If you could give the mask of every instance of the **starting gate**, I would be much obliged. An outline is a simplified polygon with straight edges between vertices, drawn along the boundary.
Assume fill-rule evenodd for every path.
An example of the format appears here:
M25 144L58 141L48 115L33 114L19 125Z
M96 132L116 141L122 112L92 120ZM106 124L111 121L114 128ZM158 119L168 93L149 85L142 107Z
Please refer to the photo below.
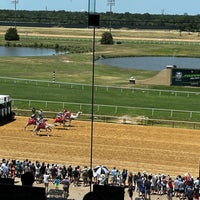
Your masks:
M12 101L9 95L0 95L0 125L1 125L13 120L15 115L15 114L12 110L12 104L11 106Z

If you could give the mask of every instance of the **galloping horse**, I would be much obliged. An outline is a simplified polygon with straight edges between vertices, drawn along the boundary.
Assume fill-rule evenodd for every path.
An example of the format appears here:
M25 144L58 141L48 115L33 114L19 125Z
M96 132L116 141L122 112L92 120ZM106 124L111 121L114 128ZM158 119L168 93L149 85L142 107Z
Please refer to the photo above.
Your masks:
M37 120L37 119L35 115L32 115L28 120L24 128L26 130L27 127L31 125L34 125L35 127Z
M64 113L65 114L61 116L59 115L58 114L54 121L54 125L58 125L58 123L61 124L63 124L63 127L67 126L66 123L67 122L68 122L68 126L71 126L71 121L77 119L80 115L81 114L83 113L79 111L80 112L77 112L74 116L71 112L67 111L68 112Z
M37 125L36 126L34 130L32 131L36 133L37 136L39 131L40 133L41 128L42 129L46 130L47 134L47 136L49 136L49 132L51 132L51 130L54 125L55 124L47 124L46 121L48 120L43 120L43 122Z

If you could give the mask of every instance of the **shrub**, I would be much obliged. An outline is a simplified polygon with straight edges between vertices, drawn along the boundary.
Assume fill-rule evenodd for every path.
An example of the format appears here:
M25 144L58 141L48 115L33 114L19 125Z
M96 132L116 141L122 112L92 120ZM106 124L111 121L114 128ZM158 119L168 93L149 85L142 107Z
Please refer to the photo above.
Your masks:
M102 44L113 44L114 43L113 40L112 34L109 32L105 32L102 34L101 43Z
M5 40L10 41L19 40L19 36L17 32L17 29L15 28L9 28L6 33L5 36Z

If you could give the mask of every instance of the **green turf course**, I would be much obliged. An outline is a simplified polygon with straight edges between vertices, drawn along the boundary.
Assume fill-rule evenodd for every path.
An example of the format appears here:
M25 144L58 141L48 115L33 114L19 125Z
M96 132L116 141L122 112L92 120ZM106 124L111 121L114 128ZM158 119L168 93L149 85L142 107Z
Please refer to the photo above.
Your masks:
M41 57L0 57L0 71L1 77L7 77L48 81L52 81L52 72L56 70L56 82L87 84L91 85L92 55L91 51L92 43L92 39L87 37L91 35L91 29L90 32L83 33L87 38L54 37L30 36L21 38L20 42L13 42L8 45L25 46L55 47L62 46L64 50L69 49L71 53L65 55ZM95 88L95 104L117 106L154 108L180 110L193 111L200 111L199 98L198 94L189 95L182 93L175 95L174 91L186 91L199 92L199 88L158 86L136 85L127 84L129 78L133 73L136 80L142 80L151 77L158 72L154 71L127 69L123 69L95 64L95 85L119 87L107 90L104 86ZM100 33L97 33L96 48L96 52L95 57L98 58L101 54L107 57L128 56L179 56L200 57L198 42L185 42L181 41L173 42L169 41L165 42L145 40L134 40L124 31L115 33L117 40L121 40L123 44L105 45L101 45L99 42ZM91 86L85 87L81 85L72 86L69 84L51 84L43 83L37 84L24 81L19 82L0 80L0 94L8 94L15 99L22 99L61 102L67 102L91 104ZM115 109L108 107L99 110L95 106L95 114L110 115L115 115L119 116L126 115L135 116L140 115L152 117L152 113L148 110L128 109L122 108L118 109L116 114ZM199 114L194 115L191 120L188 114L178 113L172 118L168 112L160 111L153 117L164 119L188 120L199 121ZM125 90L117 89L120 87L133 88L138 87L146 89L171 90L172 92L165 92L160 95L158 91L153 92L149 92L141 90L133 90L129 89ZM53 104L47 108L47 110L60 111L60 105ZM28 109L31 107L25 103L20 103L15 107L20 108ZM89 114L91 110L90 105L82 108L84 112ZM68 106L75 112L79 107L72 104ZM144 35L140 35L141 38L152 36L152 32L148 34L144 31ZM0 42L3 46L6 42L3 39L3 34ZM178 35L172 37L169 33L168 38L175 39ZM37 109L45 105L36 104ZM156 34L155 38L163 34ZM190 37L185 34L185 38Z

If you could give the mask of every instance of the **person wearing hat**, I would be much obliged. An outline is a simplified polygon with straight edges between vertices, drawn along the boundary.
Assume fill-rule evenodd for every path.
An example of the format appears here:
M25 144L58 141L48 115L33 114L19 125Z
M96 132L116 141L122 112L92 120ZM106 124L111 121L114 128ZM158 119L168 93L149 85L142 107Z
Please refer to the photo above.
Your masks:
M69 191L70 181L68 177L67 176L59 183L63 185L64 197L65 198L67 198L69 195Z

